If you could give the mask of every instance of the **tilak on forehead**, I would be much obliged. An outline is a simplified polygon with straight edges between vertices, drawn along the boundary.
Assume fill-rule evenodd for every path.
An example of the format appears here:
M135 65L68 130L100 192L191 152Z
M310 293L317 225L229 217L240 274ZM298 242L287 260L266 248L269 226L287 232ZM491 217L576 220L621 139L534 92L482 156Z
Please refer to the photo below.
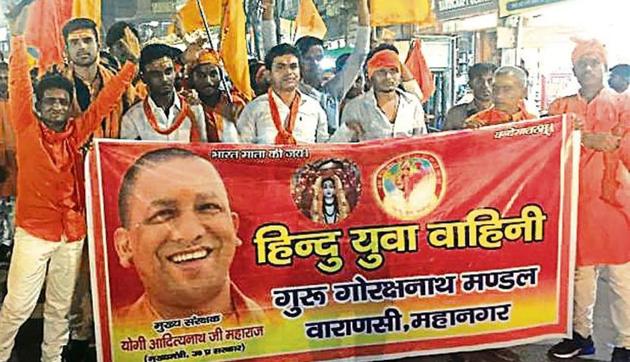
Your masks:
M68 34L68 40L75 40L84 38L88 37L95 38L95 34L93 30L89 29L78 29L73 31Z
M160 69L174 66L174 62L173 61L170 57L166 56L165 56L151 62L147 65L147 69L150 68L157 69L155 68L160 68Z

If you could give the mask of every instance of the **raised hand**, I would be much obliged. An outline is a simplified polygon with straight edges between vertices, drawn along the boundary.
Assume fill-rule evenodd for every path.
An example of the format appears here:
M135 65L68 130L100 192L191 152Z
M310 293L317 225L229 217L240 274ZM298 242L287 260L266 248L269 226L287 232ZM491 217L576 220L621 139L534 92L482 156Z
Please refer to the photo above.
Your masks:
M139 61L141 50L141 48L139 40L131 30L130 28L126 27L124 30L124 37L121 41L126 50L127 54L127 59L132 62L136 63Z

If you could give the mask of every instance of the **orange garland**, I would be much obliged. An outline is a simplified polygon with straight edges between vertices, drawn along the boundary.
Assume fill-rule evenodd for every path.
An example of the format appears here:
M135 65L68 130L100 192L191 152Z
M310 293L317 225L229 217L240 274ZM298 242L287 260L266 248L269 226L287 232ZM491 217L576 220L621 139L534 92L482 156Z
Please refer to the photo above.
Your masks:
M297 92L290 106L290 112L287 127L283 127L280 117L277 105L274 99L271 87L268 91L268 97L272 119L278 133L275 140L275 144L298 144L292 134L296 122L297 116L301 102L301 96L299 92Z
M145 99L143 103L144 112L152 128L158 133L164 135L169 135L181 126L188 115L191 121L190 142L200 142L201 139L194 114L191 112L189 104L185 101L183 97L175 95L179 97L182 107L180 112L171 126L166 129L161 129L150 106L148 95Z

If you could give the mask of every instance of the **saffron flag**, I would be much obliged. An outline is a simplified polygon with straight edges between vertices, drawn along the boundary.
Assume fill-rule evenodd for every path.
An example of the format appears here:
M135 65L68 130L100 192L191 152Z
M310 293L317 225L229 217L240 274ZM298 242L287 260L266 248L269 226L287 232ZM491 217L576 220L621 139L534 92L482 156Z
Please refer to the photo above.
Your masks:
M74 0L72 10L72 18L87 18L93 20L97 25L99 29L102 23L101 8L101 0Z
M421 40L416 38L413 43L406 59L405 64L410 71L417 82L422 92L424 102L426 102L433 94L435 90L433 75L430 70L421 49Z
M251 88L248 61L248 55L246 33L246 18L242 0L227 0L221 27L221 44L220 51L225 69L236 89L249 100L253 99L254 94Z
M431 0L371 0L371 26L384 26L398 24L408 24L429 25L434 23L434 17L431 8Z
M73 0L39 0L34 2L30 5L25 36L25 40L28 45L37 49L39 56L39 61L40 73L53 64L62 62L65 46L62 31L63 26L72 16L73 4Z
M184 6L179 11L177 15L181 21L182 29L187 33L192 32L198 29L203 29L204 27L203 21L200 15L199 9L197 4L197 0L188 0ZM226 0L200 0L207 21L209 26L216 26L221 24L221 20L223 13L223 6Z
M323 39L327 32L327 28L316 7L312 0L301 0L300 3L298 13L296 19L296 39L305 36L312 36L319 39Z
M208 143L188 144L96 140L88 158L87 208L98 361L109 362L166 360L295 362L319 360L375 360L504 347L567 336L571 329L570 317L577 222L579 139L570 122L559 116L462 132L344 144L257 145Z

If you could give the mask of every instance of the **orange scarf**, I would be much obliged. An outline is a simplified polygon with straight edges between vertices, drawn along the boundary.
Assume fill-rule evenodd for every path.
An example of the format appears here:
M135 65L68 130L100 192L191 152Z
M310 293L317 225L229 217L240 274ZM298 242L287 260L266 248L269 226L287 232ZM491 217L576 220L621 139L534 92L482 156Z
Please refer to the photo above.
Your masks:
M298 144L292 134L296 122L297 116L301 102L301 96L299 92L296 92L296 95L290 106L290 112L287 127L283 127L280 117L277 105L275 102L271 87L268 91L268 96L271 114L274 125L277 131L275 142L275 144Z
M160 128L149 103L149 96L146 97L143 103L144 112L152 128L158 133L164 135L169 135L180 127L186 118L186 117L190 118L191 124L190 137L189 142L200 142L201 139L197 125L196 119L190 108L189 104L185 101L183 97L175 95L179 97L182 107L180 112L173 123L169 128L165 129Z

